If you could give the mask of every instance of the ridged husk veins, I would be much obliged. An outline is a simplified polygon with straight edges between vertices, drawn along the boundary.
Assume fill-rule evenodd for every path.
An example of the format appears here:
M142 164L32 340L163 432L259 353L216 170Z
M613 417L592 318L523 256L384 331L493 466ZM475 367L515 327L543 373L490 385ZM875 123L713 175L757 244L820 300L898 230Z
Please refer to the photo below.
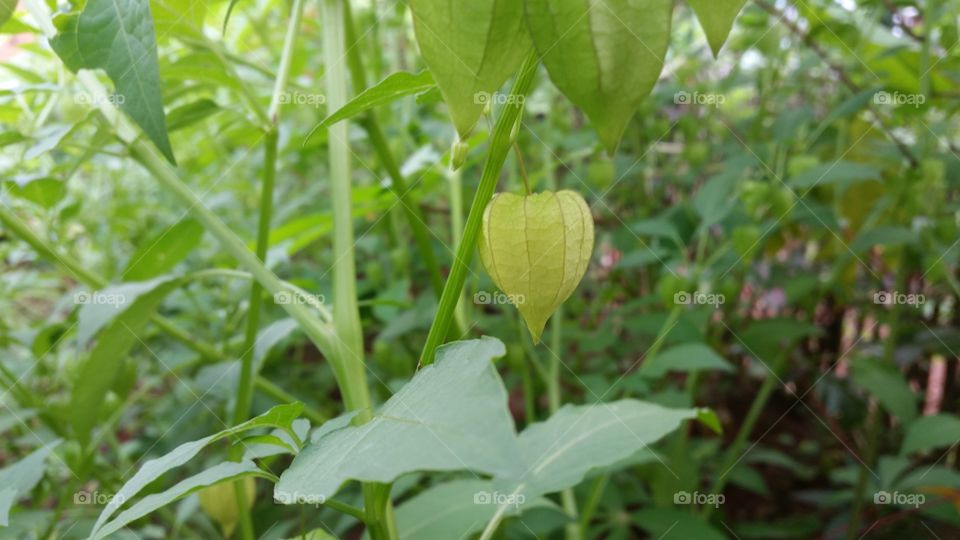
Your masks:
M485 208L479 242L481 262L495 284L520 311L535 342L539 342L545 324L551 315L573 292L583 277L589 264L594 242L594 227L590 210L582 196L570 189L556 192L548 191L524 196L510 193L497 193Z

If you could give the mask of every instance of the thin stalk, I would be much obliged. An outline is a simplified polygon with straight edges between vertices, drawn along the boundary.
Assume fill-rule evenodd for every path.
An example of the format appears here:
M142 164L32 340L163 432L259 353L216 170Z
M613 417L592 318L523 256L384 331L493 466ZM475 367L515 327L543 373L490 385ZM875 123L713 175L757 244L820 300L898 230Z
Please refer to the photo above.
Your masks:
M785 348L775 360L770 373L766 376L747 413L735 438L725 453L719 469L720 475L716 476L709 493L721 493L730 477L729 473L731 468L735 466L740 457L740 452L747 439L752 431L772 392L778 383L780 374L786 364L788 352ZM708 520L715 507L707 505L704 509L704 518Z
M549 366L548 393L549 408L551 416L558 411L561 405L561 385L560 356L563 350L562 346L563 338L562 334L563 328L563 306L561 305L552 316L551 325L551 357ZM577 521L578 512L575 494L572 488L566 488L561 493L561 500L564 511L574 521L565 527L565 532L567 540L579 540L583 537Z
M429 232L418 202L411 189L409 189L385 138L374 111L367 111L359 122L366 132L370 142L381 163L391 179L390 188L397 197L414 237L415 244L426 267L434 293L439 296L442 292L443 282L439 266L431 244ZM356 33L349 2L345 2L344 9L347 42L349 46L347 52L347 61L353 86L356 92L367 88L366 74L360 54L361 50L356 44Z
M75 260L71 255L57 251L17 218L7 207L0 205L0 223L25 242L40 256L57 265L74 279L94 289L101 289L107 286L107 282ZM200 355L204 360L212 362L227 360L223 352L209 344L197 339L168 319L154 314L152 321L159 329ZM258 390L282 403L301 401L258 374L253 378L255 386ZM208 270L193 274L220 274L249 279L253 278L250 273L230 270ZM316 423L323 423L328 417L311 406L306 405L303 414Z
M482 220L482 214L494 191L507 154L513 143L511 135L520 118L522 107L519 100L511 100L512 102L504 107L494 129L489 145L488 157L484 167L479 185L470 208L463 236L457 248L455 258L441 296L437 312L430 329L417 367L428 365L433 362L436 350L447 336L456 306L461 294L469 264L471 263ZM526 96L530 91L539 61L535 52L531 52L526 59L515 80L511 93L517 96Z
M449 167L447 175L450 186L450 227L453 240L453 250L457 249L462 236L464 223L463 208L463 193L462 170ZM467 317L468 301L466 296L461 293L461 298L458 300L454 315L458 337L464 333L467 326ZM442 290L436 294L442 294Z
M333 281L335 297L333 326L339 339L337 349L346 373L340 389L349 410L359 410L358 422L367 422L372 416L372 405L366 378L362 330L357 301L353 227L352 218L350 152L347 120L328 127L331 192L334 234L333 247ZM346 0L322 0L321 14L325 29L323 46L324 54L326 100L329 110L337 110L347 103L347 75L342 59L347 55L345 34L348 27L345 8ZM390 485L371 483L364 483L363 490L368 532L373 540L391 539L396 537L390 494Z
M868 416L866 428L866 447L858 475L857 483L854 490L850 521L847 528L847 540L858 538L861 518L860 514L871 472L868 466L876 460L879 435L884 412L874 403L873 409ZM889 316L889 333L884 344L883 363L888 366L893 366L901 319L901 303L895 302L891 306ZM901 251L898 256L897 272L894 292L905 291L907 283L909 258Z

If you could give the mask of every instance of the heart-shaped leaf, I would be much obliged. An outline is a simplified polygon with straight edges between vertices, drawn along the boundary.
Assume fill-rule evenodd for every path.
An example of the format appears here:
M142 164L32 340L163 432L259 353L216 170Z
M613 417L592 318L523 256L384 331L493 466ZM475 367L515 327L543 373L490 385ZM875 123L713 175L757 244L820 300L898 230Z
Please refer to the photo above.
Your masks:
M732 28L734 21L747 0L688 0L696 15L707 37L708 42L715 57L718 55Z

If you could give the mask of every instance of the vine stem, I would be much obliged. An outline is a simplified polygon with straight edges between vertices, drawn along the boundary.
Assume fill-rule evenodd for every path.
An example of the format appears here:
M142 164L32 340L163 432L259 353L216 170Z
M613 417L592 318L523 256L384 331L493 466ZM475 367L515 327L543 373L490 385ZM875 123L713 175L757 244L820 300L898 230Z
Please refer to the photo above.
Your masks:
M522 110L521 100L511 100L509 104L504 107L491 136L488 156L482 174L481 179L470 208L462 238L458 244L449 275L442 292L437 312L429 331L418 365L418 369L433 362L436 350L446 339L457 303L460 298L468 267L471 262L482 222L482 216L485 208L492 196L507 154L513 144L512 135L515 127L519 121ZM514 96L526 96L530 91L539 61L535 51L531 51L521 67L511 91Z

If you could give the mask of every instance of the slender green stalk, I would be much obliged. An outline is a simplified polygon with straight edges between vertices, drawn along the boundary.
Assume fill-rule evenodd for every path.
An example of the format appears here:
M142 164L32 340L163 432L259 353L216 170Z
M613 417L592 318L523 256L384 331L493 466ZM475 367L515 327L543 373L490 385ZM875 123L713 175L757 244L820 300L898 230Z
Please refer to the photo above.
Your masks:
M848 540L858 538L861 519L860 515L871 472L869 468L876 458L879 435L883 416L883 412L875 402L873 409L869 414L866 423L866 448L860 466L857 482L854 489L850 520L848 524L846 536ZM891 305L889 316L889 333L884 344L883 363L888 366L895 366L894 356L900 328L902 304L895 302ZM897 258L897 273L895 283L895 291L905 291L909 272L910 259L901 251Z
M551 416L558 411L561 405L561 383L560 356L563 352L563 335L563 306L560 306L553 315L551 321L551 357L549 366L548 395L549 408ZM577 503L573 488L566 488L561 493L561 500L564 510L571 519L576 520L578 515ZM564 528L567 540L579 540L583 537L581 528L575 520Z
M440 295L443 287L443 280L437 260L431 244L429 232L418 202L412 190L407 187L406 182L391 151L374 112L369 110L362 118L361 123L374 150L391 179L390 187L399 200L403 212L412 231L420 255L427 269L431 284L435 294ZM356 45L356 32L349 3L345 1L344 12L348 47L347 60L354 89L358 92L367 88L366 74L360 54L361 48Z
M713 482L710 492L716 494L721 493L730 477L731 470L741 457L740 453L761 414L772 392L778 383L780 375L786 363L788 356L788 351L784 350L776 357L770 372L765 378L750 407L733 441L727 449L721 462L721 466L717 469L720 473ZM707 520L716 507L707 505L704 509L704 516Z
M372 416L372 405L366 378L362 330L357 301L351 192L352 184L347 120L328 127L331 192L334 234L333 247L333 279L335 298L333 313L333 324L338 338L337 349L346 374L340 387L349 410L359 410L358 422L367 422ZM324 55L326 100L329 110L337 110L347 103L347 76L342 59L346 56L347 0L323 0L321 4L324 27ZM373 540L391 539L396 537L390 494L390 485L365 483L363 489L367 528Z
M511 135L520 118L522 107L518 98L505 106L496 123L489 145L489 154L483 170L480 182L469 211L465 228L439 302L438 310L430 329L419 362L419 366L425 366L433 362L436 349L442 344L448 333L456 305L460 298L468 267L472 260L482 221L482 214L495 189L498 178L507 154L513 143ZM526 96L532 88L533 80L539 60L535 52L531 52L521 68L514 83L511 93L516 96Z

